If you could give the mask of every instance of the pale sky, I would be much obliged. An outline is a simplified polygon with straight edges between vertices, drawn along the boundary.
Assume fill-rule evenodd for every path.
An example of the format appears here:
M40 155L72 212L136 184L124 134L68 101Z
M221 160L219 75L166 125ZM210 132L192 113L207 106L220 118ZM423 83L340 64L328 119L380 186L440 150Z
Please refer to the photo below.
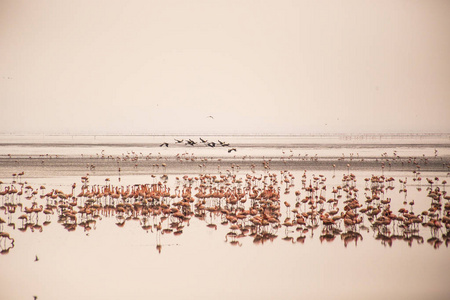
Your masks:
M325 1L234 1L230 0L150 1L126 1L0 0L0 133L166 134L181 133L247 134L260 133L283 134L334 133L401 133L450 132L450 0Z

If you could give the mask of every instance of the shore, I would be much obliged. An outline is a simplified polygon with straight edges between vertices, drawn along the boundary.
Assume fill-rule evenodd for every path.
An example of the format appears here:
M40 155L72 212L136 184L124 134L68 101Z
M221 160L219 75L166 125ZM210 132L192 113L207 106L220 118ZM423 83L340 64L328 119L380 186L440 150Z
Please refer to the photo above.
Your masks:
M12 173L25 172L28 177L52 176L82 176L88 173L93 175L104 176L139 174L147 173L156 174L178 174L217 173L230 171L255 172L270 170L324 170L348 173L354 170L372 170L379 174L392 171L450 172L450 157L428 157L399 159L395 157L385 157L381 158L365 157L343 159L339 157L301 157L295 158L273 157L242 157L238 156L223 158L191 157L181 158L177 157L139 158L120 159L88 157L54 156L34 156L29 157L21 156L0 156L0 176L7 179Z

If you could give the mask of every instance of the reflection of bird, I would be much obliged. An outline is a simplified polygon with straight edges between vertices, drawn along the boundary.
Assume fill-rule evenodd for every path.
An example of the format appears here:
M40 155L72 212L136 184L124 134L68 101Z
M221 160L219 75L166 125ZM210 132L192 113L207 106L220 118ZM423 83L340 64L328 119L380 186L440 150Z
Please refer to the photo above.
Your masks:
M39 261L39 259L36 254L35 259L35 261Z
M168 147L168 143L166 142L163 143L159 146L162 147L164 147L162 146Z
M228 150L228 153L231 153L233 151L237 151L236 148L232 148Z

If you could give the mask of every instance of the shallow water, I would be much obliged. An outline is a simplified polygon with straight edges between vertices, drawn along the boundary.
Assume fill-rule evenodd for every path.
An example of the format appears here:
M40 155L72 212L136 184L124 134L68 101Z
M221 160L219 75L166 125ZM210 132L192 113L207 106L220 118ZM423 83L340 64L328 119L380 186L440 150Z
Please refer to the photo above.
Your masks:
M236 224L249 225L249 232L237 238L231 235L230 223L222 225L225 216L218 212L206 212L201 217L192 215L181 223L182 234L162 233L174 218L163 220L160 215L154 217L124 220L117 211L100 211L89 227L80 226L88 219L78 213L73 232L58 218L61 212L58 208L48 218L42 213L30 216L30 226L22 225L20 207L13 214L0 209L0 217L16 227L3 223L3 230L15 240L2 239L0 299L32 299L34 295L41 299L122 299L152 297L163 298L207 299L211 298L284 299L310 298L365 299L388 298L409 299L446 299L450 292L445 277L450 266L446 224L437 229L419 224L415 230L402 228L397 220L386 226L374 226L366 214L362 223L354 226L345 226L342 220L338 221L331 236L319 220L316 227L310 222L299 231L292 225L287 233L283 224L287 217L294 220L296 203L300 213L313 210L300 200L311 194L306 190L310 185L320 187L312 196L317 202L320 191L326 200L337 198L337 205L316 204L316 211L323 207L325 213L337 208L343 213L346 199L357 199L362 208L367 206L366 197L372 195L370 182L363 180L374 175L394 178L391 189L386 181L379 200L375 200L372 205L387 208L380 201L390 199L390 210L398 216L401 207L418 215L431 207L430 189L445 191L448 174L450 142L447 137L361 139L310 137L213 137L231 143L228 147L202 145L196 137L185 137L199 142L193 146L175 143L172 137L95 137L96 142L86 143L94 137L44 137L49 143L42 143L40 137L2 138L0 145L0 177L2 190L13 185L20 191L21 182L39 192L28 200L32 190L25 190L21 196L3 196L1 205L22 203L22 208L31 207L33 202L44 206L53 201L39 195L55 189L70 193L75 182L74 197L81 191L81 177L89 173L88 188L109 186L120 187L160 183L174 194L177 186L181 189L192 184L193 194L192 212L199 199L196 195L201 175L224 176L225 182L216 184L228 188L245 188L247 175L258 178L253 185L263 189L262 178L276 174L278 183L271 183L279 192L280 229L251 227L250 216ZM341 198L333 195L332 188L345 187L343 177L354 173L356 180L349 184L359 190L350 194L340 189ZM215 204L232 209L225 201L206 199L205 206L211 207ZM449 213L443 208L447 201L442 194L438 219ZM80 210L87 198L79 197L76 209ZM248 194L242 208L249 209L251 201ZM171 205L182 198L160 200ZM284 175L290 179L287 195ZM264 230L271 233L264 238L258 238ZM170 143L168 148L158 147L165 141ZM238 150L230 154L227 150L234 147ZM141 227L146 224L153 226L146 230ZM315 180L320 174L326 181ZM192 179L191 183L182 177L186 175ZM112 199L104 197L103 205ZM25 175L11 177L23 171ZM300 191L300 197L296 198L295 191ZM156 229L160 221L162 230ZM425 179L433 180L433 186Z

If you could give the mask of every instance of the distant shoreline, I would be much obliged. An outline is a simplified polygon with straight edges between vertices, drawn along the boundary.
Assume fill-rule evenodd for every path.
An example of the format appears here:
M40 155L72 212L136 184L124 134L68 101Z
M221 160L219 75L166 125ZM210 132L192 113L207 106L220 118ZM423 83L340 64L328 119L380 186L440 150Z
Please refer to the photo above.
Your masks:
M450 133L321 133L299 134L269 134L265 133L245 134L236 134L230 133L226 134L202 133L192 133L194 134L184 133L150 134L141 133L131 134L79 134L59 133L47 134L25 133L0 133L0 137L10 137L15 136L20 137L24 137L28 136L33 137L105 137L171 137L175 136L184 137L221 137L219 136L228 137L294 137L298 138L307 137L321 137L330 138L337 137L360 138L399 138L406 137L404 138L417 137L446 137L450 139Z
M99 176L152 174L180 174L184 173L195 174L205 173L210 174L225 173L237 166L242 174L254 171L258 173L268 171L290 170L331 171L348 173L364 170L378 174L403 171L411 172L420 170L422 172L438 172L448 175L450 171L450 159L439 157L418 158L416 163L412 160L406 159L396 160L391 157L385 159L369 157L361 157L357 159L342 159L338 157L320 157L316 159L294 159L290 160L277 157L255 157L251 158L233 157L212 158L205 160L199 157L194 160L180 161L173 157L118 161L113 159L90 157L35 157L29 158L24 156L9 158L1 156L0 161L1 168L0 173L0 178L8 178L13 173L24 171L29 177L54 176L82 176L87 173Z

